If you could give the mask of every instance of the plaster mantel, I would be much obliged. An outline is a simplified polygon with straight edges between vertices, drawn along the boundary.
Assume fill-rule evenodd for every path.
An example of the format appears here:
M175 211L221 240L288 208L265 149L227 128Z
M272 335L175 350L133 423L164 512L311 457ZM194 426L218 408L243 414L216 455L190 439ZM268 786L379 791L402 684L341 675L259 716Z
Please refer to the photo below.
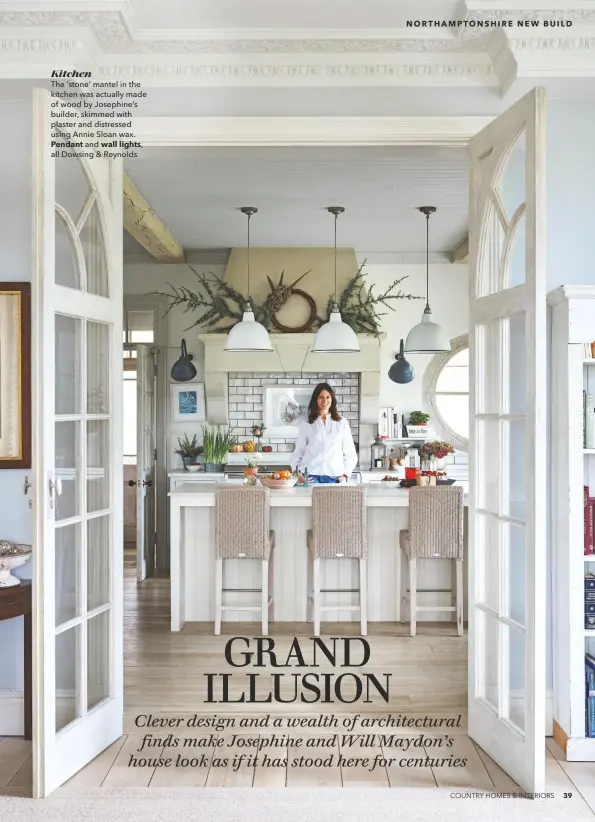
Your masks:
M254 373L263 372L274 373L360 372L360 423L376 424L377 420L380 385L380 344L387 336L381 333L378 338L365 334L358 335L360 352L349 354L319 354L310 352L315 335L311 333L293 334L271 334L270 338L275 350L271 352L249 353L225 352L224 347L228 335L213 333L197 335L203 347L205 392L207 401L207 420L214 424L225 424L228 420L228 372L242 371Z

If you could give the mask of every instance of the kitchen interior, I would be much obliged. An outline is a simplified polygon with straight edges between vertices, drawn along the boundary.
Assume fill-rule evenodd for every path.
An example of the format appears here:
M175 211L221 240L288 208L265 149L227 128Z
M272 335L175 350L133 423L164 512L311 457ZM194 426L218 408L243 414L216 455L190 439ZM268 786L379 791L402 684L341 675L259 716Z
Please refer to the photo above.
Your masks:
M127 712L159 706L160 712L207 709L187 693L191 679L205 672L205 657L231 634L270 635L281 645L295 636L367 636L374 649L373 670L392 670L394 688L388 705L365 705L363 710L462 714L464 731L467 695L466 607L468 388L467 156L463 149L418 147L341 149L299 148L173 150L129 162L125 172L166 231L170 258L145 239L124 217L125 363L145 345L155 366L151 413L137 426L137 444L150 418L156 457L141 490L128 465L126 594L130 599L126 644L138 656L140 639L173 667L164 681L157 670L140 681L136 667L127 686ZM332 386L340 415L346 419L357 453L357 465L335 494L352 492L367 533L353 555L313 556L313 497L324 492L291 468L295 441L313 391L320 382ZM267 521L275 539L261 559L242 556L242 544L221 557L220 488L244 490L267 487ZM424 489L415 517L435 492L450 492L448 524L420 540L436 539L437 550L417 559L409 541L410 496ZM154 494L156 544L136 549L136 563L148 549L152 573L134 574L134 534L141 532L133 499ZM247 529L239 508L228 526L241 544ZM481 766L477 751L465 734L459 742ZM438 692L432 683L437 663L446 679ZM133 390L124 416L132 430ZM158 510L167 500L166 528ZM437 785L430 767L424 778Z

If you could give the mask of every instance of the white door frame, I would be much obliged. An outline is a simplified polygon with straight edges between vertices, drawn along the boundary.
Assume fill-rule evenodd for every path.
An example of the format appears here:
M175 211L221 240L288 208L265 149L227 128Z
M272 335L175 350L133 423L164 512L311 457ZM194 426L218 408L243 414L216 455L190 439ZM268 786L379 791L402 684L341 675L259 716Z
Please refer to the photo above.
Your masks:
M155 483L157 527L156 569L165 571L169 570L169 535L168 476L167 426L168 420L168 368L166 320L167 303L166 298L133 294L124 294L124 311L133 310L152 310L154 314L154 347L158 348L156 390L156 442L157 454Z
M325 146L329 147L382 146L429 146L466 148L471 138L495 118L490 116L461 116L421 117L140 117L135 119L135 133L145 150L181 147L254 147ZM40 582L39 574L40 570L36 569L34 585ZM38 617L34 603L34 624Z

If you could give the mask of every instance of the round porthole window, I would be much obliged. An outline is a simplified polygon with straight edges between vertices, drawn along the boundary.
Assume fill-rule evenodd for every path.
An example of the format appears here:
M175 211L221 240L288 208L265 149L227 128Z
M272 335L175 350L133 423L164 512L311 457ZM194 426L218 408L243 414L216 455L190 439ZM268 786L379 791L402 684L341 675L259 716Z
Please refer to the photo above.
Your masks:
M423 377L423 395L425 408L431 415L431 423L437 434L453 444L458 450L467 451L469 443L469 351L468 336L466 334L451 340L451 351L445 354L437 354L430 362Z

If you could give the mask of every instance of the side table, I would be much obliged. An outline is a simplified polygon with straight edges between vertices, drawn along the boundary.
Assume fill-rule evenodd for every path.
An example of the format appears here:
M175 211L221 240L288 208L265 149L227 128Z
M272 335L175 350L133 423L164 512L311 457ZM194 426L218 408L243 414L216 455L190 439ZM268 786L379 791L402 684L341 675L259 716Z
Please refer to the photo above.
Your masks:
M24 616L24 739L32 740L32 630L31 607L31 580L22 580L20 585L0 589L0 621L14 618Z

